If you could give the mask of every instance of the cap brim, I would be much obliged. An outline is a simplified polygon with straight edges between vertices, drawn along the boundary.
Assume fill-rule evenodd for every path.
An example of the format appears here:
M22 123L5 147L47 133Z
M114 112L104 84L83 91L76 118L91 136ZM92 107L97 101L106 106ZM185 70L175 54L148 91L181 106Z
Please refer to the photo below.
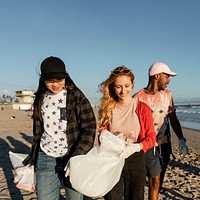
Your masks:
M171 76L176 76L178 74L174 72L169 72L171 73L165 73L168 74Z
M62 79L66 78L66 73L49 73L41 75L42 82L43 81L45 81L51 79Z

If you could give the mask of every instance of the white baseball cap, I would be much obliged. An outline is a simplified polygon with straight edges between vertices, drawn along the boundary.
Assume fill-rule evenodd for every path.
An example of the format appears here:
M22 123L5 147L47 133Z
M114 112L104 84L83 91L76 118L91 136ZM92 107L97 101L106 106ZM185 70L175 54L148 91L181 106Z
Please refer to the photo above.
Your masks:
M175 76L178 74L176 73L171 71L169 67L165 64L161 62L157 62L153 64L152 64L149 69L149 76L152 76L156 74L163 73L169 74L171 76Z

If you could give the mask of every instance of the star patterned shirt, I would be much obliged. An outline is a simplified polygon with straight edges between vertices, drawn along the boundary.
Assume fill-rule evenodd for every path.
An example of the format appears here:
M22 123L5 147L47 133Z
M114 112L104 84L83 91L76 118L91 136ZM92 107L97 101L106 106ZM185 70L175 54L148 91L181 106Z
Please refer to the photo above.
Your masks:
M41 138L40 145L41 149L48 155L54 157L61 157L67 154L68 152L68 144L66 134L67 123L66 118L66 97L67 93L66 90L63 90L57 94L54 94L48 91L45 95L44 98L41 111L42 111L42 116L44 124L44 131Z

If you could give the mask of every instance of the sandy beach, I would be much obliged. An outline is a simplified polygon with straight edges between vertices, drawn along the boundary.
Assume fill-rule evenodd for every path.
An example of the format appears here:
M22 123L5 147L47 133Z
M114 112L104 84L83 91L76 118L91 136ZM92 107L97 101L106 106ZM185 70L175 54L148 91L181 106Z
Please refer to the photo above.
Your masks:
M10 151L18 153L27 153L29 152L32 140L32 127L31 112L23 111L4 111L0 111L0 200L37 200L36 194L22 190L17 189L13 181L14 177L13 168L9 158L8 152ZM187 200L200 199L200 157L199 159L200 151L200 131L189 129L183 128L184 135L187 139L187 144L189 148L189 154L185 158L181 160L177 150L178 139L176 138L174 133L172 133L172 137L173 151L174 156L170 162L164 182L162 194L159 194L159 199L173 199L175 200L180 199ZM145 199L147 199L147 185L145 188Z

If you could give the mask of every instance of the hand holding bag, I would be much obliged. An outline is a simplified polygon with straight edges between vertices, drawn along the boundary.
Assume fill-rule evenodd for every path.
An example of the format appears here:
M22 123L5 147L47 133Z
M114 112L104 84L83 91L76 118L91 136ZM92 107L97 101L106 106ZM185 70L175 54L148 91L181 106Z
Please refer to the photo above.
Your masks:
M70 181L74 189L83 194L90 197L96 198L101 197L108 193L120 179L121 173L124 165L125 159L119 157L120 153L121 153L125 146L124 141L119 138L108 131L102 131L100 141L101 141L101 145L94 147L85 155L81 155L75 156L70 159Z

